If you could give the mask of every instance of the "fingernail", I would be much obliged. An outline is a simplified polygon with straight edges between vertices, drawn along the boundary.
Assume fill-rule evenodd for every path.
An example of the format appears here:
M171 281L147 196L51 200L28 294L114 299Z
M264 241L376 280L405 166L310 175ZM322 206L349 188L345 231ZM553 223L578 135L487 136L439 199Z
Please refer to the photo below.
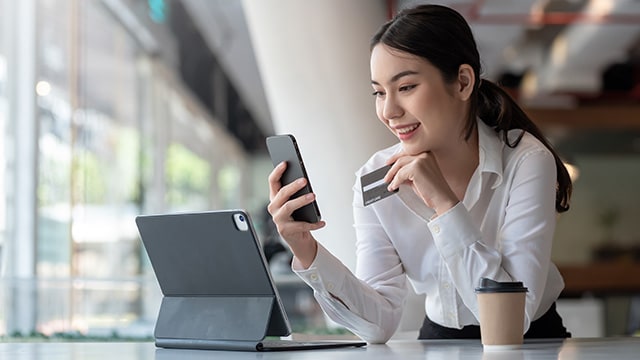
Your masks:
M296 181L300 184L304 184L305 180L304 178L301 178Z
M313 193L308 193L310 194L306 194L305 197L307 199L311 199L315 196L314 195Z

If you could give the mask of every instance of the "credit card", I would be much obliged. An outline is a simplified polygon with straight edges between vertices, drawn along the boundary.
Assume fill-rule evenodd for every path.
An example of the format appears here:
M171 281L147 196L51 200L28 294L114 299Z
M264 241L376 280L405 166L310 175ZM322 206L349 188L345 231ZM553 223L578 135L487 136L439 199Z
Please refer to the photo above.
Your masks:
M387 188L388 184L383 181L384 177L392 165L388 165L364 175L360 178L363 197L363 202L365 206L369 205L392 195L398 192L398 189L389 192Z

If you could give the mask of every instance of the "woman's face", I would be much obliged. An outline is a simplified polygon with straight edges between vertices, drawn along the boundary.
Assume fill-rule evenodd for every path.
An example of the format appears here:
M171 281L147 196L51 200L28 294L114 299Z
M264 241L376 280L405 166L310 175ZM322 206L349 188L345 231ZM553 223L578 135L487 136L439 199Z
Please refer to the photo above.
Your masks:
M402 143L405 151L413 155L427 151L436 152L446 150L447 146L455 146L463 137L463 130L465 125L467 104L459 95L460 82L456 81L450 84L445 83L440 71L429 62L420 57L394 49L379 43L373 49L371 56L371 73L374 92L377 116Z

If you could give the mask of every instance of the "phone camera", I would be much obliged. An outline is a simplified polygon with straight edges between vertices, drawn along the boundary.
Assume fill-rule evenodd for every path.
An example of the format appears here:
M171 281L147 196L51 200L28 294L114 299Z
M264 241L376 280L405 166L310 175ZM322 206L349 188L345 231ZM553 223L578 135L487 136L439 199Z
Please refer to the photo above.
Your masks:
M244 216L243 215L239 215L238 217L239 221L244 222L245 220Z

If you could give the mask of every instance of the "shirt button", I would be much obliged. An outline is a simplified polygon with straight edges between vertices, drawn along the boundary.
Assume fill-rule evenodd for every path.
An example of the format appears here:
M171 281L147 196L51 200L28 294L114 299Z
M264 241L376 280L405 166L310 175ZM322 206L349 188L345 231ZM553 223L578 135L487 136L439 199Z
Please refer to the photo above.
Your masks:
M333 283L328 283L327 286L328 290L330 291L334 290L335 287Z
M314 273L310 275L310 279L313 281L317 281L318 279L318 278L317 274Z
M449 289L450 288L450 284L448 283L444 283L443 286L445 289Z
M440 229L439 225L434 225L433 228L432 227L434 233L439 234L441 229Z

